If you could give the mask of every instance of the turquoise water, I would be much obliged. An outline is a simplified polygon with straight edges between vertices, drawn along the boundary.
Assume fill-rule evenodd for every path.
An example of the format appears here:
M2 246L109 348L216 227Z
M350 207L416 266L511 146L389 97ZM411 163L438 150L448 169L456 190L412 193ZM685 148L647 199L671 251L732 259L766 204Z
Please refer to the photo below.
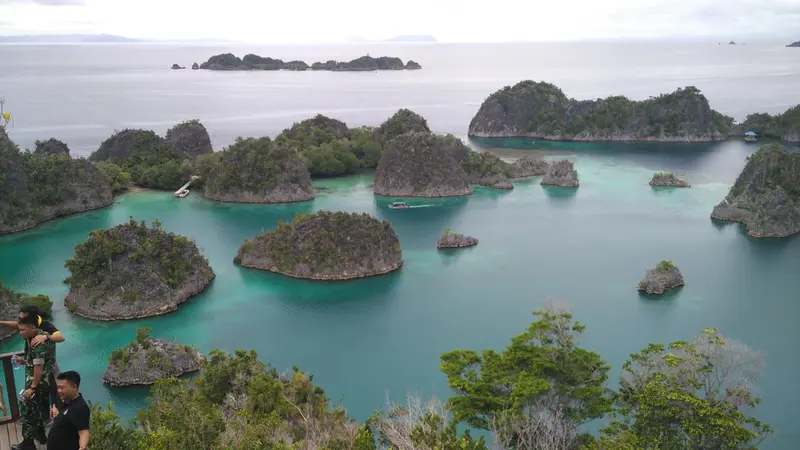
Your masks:
M385 394L400 400L408 391L448 396L445 379L438 369L438 355L453 348L500 348L530 323L531 313L549 299L569 301L577 318L588 325L584 345L601 353L614 367L614 379L627 356L651 343L691 338L703 327L720 327L723 332L765 352L767 369L760 385L762 417L781 431L762 448L789 449L798 441L796 406L800 401L796 378L800 365L797 293L800 289L800 239L756 240L748 237L738 225L711 222L710 209L723 197L754 146L731 142L707 146L669 147L618 146L615 152L601 146L584 146L566 156L575 160L582 186L576 190L540 187L537 178L518 182L510 193L478 188L472 196L448 199L407 199L410 203L435 206L405 210L389 210L390 199L371 194L371 174L316 183L320 193L313 202L288 205L233 205L210 202L195 194L178 201L169 193L142 191L119 196L113 207L41 225L30 232L0 238L0 277L14 289L49 294L56 302L55 321L68 338L58 349L62 370L75 368L84 375L83 394L94 401L113 400L127 417L142 405L146 389L109 389L99 383L110 351L134 338L135 327L152 326L154 335L193 344L202 350L255 348L263 360L283 370L295 365L314 374L316 382L360 420L384 404ZM59 301L66 295L64 261L92 229L111 227L129 218L162 221L165 228L194 238L218 275L211 287L170 315L132 322L98 323L71 316ZM368 212L393 223L401 241L405 263L400 271L381 277L333 283L303 281L237 267L231 262L242 241L300 213L320 209ZM686 288L656 300L639 296L634 288L646 270L663 259L675 260L685 275ZM481 239L479 246L454 252L437 252L435 241L446 226ZM691 189L652 189L647 184L654 170L681 171L694 185ZM18 340L2 344L6 351L22 345ZM533 150L498 150L505 156Z

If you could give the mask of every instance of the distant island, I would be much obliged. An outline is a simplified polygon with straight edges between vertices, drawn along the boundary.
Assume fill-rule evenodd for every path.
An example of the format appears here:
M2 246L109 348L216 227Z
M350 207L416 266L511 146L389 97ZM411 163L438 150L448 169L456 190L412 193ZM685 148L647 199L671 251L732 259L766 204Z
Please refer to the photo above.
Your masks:
M380 40L369 40L359 36L350 37L345 40L348 42L362 42L385 43L435 43L439 41L434 36L428 35L400 35L389 38Z
M468 133L470 137L499 138L524 137L558 141L635 141L684 142L706 142L726 139L735 119L711 109L707 100L697 88L691 86L642 101L635 101L622 96L612 96L604 99L590 100L578 100L567 97L560 88L550 83L527 80L503 88L490 95L482 104L470 123Z
M797 41L790 44L786 45L786 47L796 47L800 48L800 41Z
M315 62L310 65L300 60L285 61L269 57L264 57L253 54L247 54L242 59L230 53L225 53L212 56L209 60L199 65L199 69L226 71L275 70L303 71L310 70L345 71L407 70L418 70L422 68L420 64L410 59L406 64L400 58L383 56L377 58L366 55L347 62L331 60L324 62Z

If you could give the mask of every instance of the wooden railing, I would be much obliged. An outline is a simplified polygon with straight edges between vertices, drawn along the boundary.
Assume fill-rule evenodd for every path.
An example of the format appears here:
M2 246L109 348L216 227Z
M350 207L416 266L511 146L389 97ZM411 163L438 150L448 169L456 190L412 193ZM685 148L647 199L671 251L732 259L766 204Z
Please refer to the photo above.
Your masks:
M0 359L5 380L3 386L8 398L8 404L6 405L0 389L0 411L3 415L0 419L0 424L15 422L20 418L20 414L18 398L18 394L14 377L14 365L12 358L16 355L23 355L25 352L20 351L0 354Z

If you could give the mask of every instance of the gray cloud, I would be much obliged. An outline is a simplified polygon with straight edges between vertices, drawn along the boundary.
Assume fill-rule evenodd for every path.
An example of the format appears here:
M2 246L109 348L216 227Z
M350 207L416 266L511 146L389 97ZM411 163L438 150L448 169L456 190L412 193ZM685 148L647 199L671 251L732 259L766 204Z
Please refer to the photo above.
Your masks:
M31 0L35 3L45 6L82 6L86 4L85 0Z

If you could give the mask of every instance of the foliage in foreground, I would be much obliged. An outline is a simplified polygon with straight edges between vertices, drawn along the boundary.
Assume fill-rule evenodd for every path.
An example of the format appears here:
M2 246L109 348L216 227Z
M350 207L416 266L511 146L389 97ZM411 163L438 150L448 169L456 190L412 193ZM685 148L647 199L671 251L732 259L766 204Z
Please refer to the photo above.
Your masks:
M773 431L750 414L760 401L753 393L762 364L761 354L734 340L724 338L710 328L690 342L675 342L667 346L652 344L623 365L619 392L611 393L605 385L609 368L597 354L577 346L584 329L565 308L553 306L536 313L537 320L502 352L459 350L443 354L441 367L456 393L447 403L410 396L405 404L389 403L360 426L339 407L332 407L322 389L313 385L311 377L297 370L284 376L258 362L255 352L239 350L230 355L214 350L201 377L192 382L166 379L153 386L150 406L140 411L131 428L122 427L112 411L93 406L92 447L125 450L250 450L328 449L333 450L487 450L484 438L473 439L469 429L458 431L460 422L491 431L499 447L520 450L682 450L753 449ZM609 414L612 421L597 438L580 432L579 424Z

